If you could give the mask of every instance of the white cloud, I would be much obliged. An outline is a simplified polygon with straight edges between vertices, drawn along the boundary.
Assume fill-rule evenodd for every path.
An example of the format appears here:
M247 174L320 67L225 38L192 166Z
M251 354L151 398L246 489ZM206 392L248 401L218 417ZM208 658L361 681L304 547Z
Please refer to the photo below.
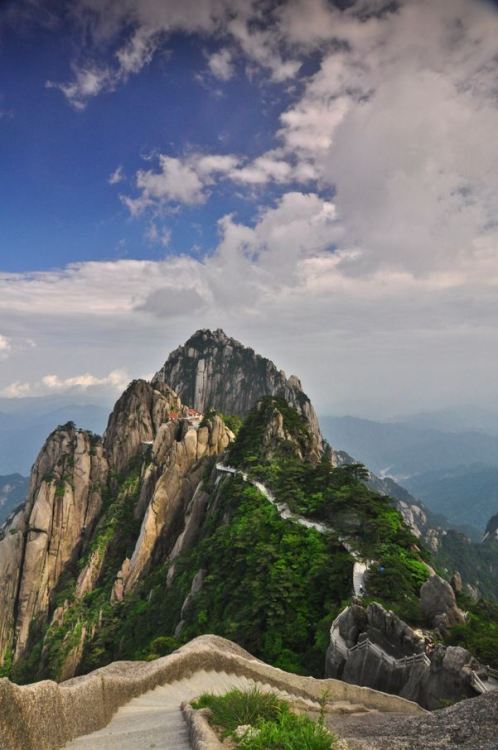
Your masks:
M159 155L159 170L139 170L136 175L136 185L140 193L135 197L124 195L120 198L134 217L140 216L148 209L155 213L170 204L194 205L203 203L209 198L209 189L222 181L229 181L252 188L263 187L269 183L284 184L296 181L304 184L317 178L317 171L311 162L301 161L294 163L282 149L275 149L265 153L251 161L234 155L206 154L194 153L182 158Z
M9 338L5 336L0 334L0 360L9 356L12 350L12 344Z
M148 240L153 244L158 244L164 247L169 247L171 240L171 231L168 227L163 227L159 228L156 223L152 222L148 228L145 235Z
M6 398L20 398L25 397L31 395L31 387L29 383L24 383L20 381L16 381L7 386L0 390L0 395Z
M321 402L355 398L361 390L388 404L409 394L434 401L480 397L484 403L496 396L498 364L498 227L498 86L497 82L498 16L492 5L476 0L399 0L356 0L343 10L327 0L295 0L274 4L218 0L137 0L80 0L76 8L97 41L62 92L80 109L90 97L112 89L147 65L155 51L176 30L211 35L222 49L207 61L213 75L228 79L234 68L265 74L265 81L288 81L289 104L281 114L273 148L251 159L243 154L187 152L180 156L163 155L136 174L136 192L121 198L133 215L145 215L151 242L162 243L161 214L182 205L197 206L205 202L219 183L245 187L261 197L264 186L302 183L300 191L288 192L273 206L263 205L251 222L226 215L219 223L220 243L213 254L200 260L176 254L170 244L167 260L73 265L59 272L0 278L0 305L20 336L32 330L40 344L31 366L39 373L55 370L61 382L74 377L66 368L67 350L78 362L77 373L123 362L133 370L136 359L152 370L165 352L199 326L231 324L228 330L297 370L316 387ZM25 376L11 355L5 364L13 374L2 382L24 388ZM307 77L300 63L311 52L318 69ZM118 51L113 59L96 53L107 46Z
M125 369L112 370L107 376L99 377L89 373L62 378L55 374L47 374L34 383L16 381L3 388L0 393L3 397L12 398L20 398L28 396L40 396L52 393L61 393L71 391L85 391L110 387L113 392L120 394L131 381Z
M110 175L108 179L108 183L112 185L118 184L125 179L123 168L120 164Z
M262 209L258 220L251 226L226 215L219 223L220 241L215 253L199 260L171 252L161 262L128 260L74 264L60 271L0 276L0 312L18 331L36 337L38 347L23 358L10 357L0 375L0 387L23 395L69 389L114 388L103 384L109 375L73 375L77 373L113 372L121 362L134 378L157 368L170 350L200 327L225 327L228 332L272 357L282 366L301 375L310 394L325 408L357 401L360 391L392 411L401 408L408 392L417 394L419 404L450 403L468 393L468 400L490 400L498 385L490 374L498 372L498 258L483 246L479 261L421 273L382 266L360 271L365 255L347 242L349 231L335 205L312 193L286 193L275 206ZM116 377L114 394L121 383ZM58 374L47 379L46 372Z
M208 66L211 73L217 78L223 81L227 81L233 76L235 71L232 54L230 50L225 48L211 55L208 60Z
M208 65L211 73L221 80L228 80L234 73L234 54L236 50L247 58L250 65L269 73L273 81L280 82L293 78L302 64L288 52L283 56L279 36L272 30L271 17L273 12L269 6L256 0L167 0L139 0L135 2L119 0L78 0L71 9L72 17L80 26L85 49L82 61L73 64L73 79L67 82L47 82L47 86L61 91L73 107L82 111L91 98L103 93L112 91L149 65L160 45L173 33L215 34L228 42L233 51L226 46L209 57ZM128 34L126 41L115 51L112 62L102 63L103 49L109 49Z
M73 66L74 79L70 82L64 83L60 83L48 80L44 86L49 89L56 89L61 91L68 101L76 110L83 110L86 106L88 99L94 97L103 92L113 90L117 84L117 80L112 70L108 67L99 67L93 65L81 67Z

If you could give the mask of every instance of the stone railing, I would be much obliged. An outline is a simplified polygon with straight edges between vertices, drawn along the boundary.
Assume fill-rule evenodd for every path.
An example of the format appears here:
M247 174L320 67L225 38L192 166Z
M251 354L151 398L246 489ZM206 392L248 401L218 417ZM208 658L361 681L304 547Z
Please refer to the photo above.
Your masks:
M346 658L351 654L357 651L366 649L382 660L389 664L392 668L401 668L416 663L423 663L430 667L431 661L424 652L398 658L392 656L388 654L379 646L367 638L361 641L349 648L340 640L336 638L333 642L336 649L340 651L342 655Z
M391 668L396 669L406 667L420 662L430 668L431 661L425 652L417 653L399 658L394 657L388 654L377 644L373 643L370 639L366 638L351 647L347 647L339 633L339 622L343 612L338 615L332 625L331 632L331 640L335 649L339 651L345 659L357 651L366 649L372 653L378 658L387 663ZM481 694L498 689L498 684L496 684L498 677L498 671L488 667L486 669L490 678L492 678L492 683L483 681L473 669L470 678L471 684L475 691Z
M424 712L417 704L396 696L333 679L318 679L290 674L261 662L233 643L217 636L206 635L195 639L174 653L151 662L116 662L86 675L58 684L46 681L24 686L17 686L5 678L0 680L0 750L56 750L78 736L88 734L107 725L118 708L138 696L158 686L177 681L203 670L239 675L285 691L293 695L319 701L325 693L329 702L344 701L374 709L409 714Z

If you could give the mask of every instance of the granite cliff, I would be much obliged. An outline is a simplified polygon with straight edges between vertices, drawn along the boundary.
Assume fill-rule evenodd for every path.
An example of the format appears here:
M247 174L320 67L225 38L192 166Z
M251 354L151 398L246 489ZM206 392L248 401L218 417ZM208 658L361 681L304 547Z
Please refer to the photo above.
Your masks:
M183 401L204 413L211 409L218 410L225 414L245 416L263 396L278 396L283 398L306 419L317 455L321 452L323 441L315 411L298 378L293 375L288 378L282 370L278 370L274 363L227 335L221 330L211 331L206 329L198 331L184 344L171 353L168 359L152 380L152 384L167 384L176 391Z

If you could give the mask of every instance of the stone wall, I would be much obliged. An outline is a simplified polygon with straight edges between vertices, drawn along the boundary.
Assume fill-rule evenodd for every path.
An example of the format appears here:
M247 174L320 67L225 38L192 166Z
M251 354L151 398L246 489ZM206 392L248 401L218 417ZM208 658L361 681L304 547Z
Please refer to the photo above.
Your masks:
M318 700L327 691L329 701L347 701L382 711L412 714L423 712L417 704L395 696L332 679L321 680L290 674L259 661L235 644L216 636L201 636L172 654L151 662L117 662L84 676L72 679L60 684L45 681L25 686L16 686L6 679L0 680L0 747L4 750L57 750L76 737L95 731L108 724L116 710L133 698L159 685L179 680L200 670L225 672L245 676L303 697Z

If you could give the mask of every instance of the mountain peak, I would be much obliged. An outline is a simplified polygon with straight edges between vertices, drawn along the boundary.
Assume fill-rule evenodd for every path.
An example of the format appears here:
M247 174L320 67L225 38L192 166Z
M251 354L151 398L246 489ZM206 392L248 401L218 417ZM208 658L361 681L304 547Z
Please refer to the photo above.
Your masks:
M246 416L259 400L266 396L277 396L283 398L307 420L315 445L317 455L322 451L322 439L317 418L308 396L303 391L299 379L294 376L288 379L283 371L278 369L272 361L256 353L253 349L230 337L221 329L200 329L193 334L184 345L180 346L171 353L164 365L153 378L152 384L155 388L165 383L176 392L184 404L191 406L203 413L210 409L218 410L226 414Z

